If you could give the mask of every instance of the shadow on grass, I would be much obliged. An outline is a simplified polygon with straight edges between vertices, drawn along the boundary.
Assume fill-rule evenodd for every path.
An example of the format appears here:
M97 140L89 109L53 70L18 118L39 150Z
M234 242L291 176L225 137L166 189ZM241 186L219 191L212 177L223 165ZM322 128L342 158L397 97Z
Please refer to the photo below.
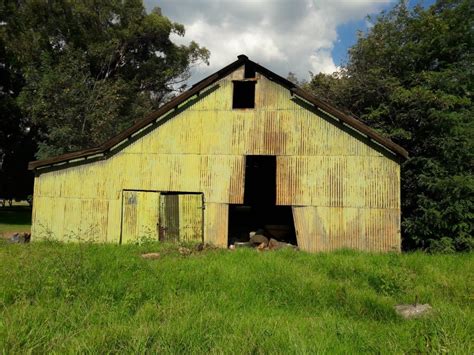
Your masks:
M31 225L32 211L31 206L13 206L11 207L0 207L0 233L8 231L23 231L29 229Z

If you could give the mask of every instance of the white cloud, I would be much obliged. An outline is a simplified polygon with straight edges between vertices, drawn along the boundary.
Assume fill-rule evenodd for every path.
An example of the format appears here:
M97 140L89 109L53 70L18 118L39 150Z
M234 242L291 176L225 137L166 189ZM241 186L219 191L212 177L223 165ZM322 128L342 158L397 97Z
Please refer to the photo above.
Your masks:
M320 72L331 73L337 69L330 52L337 40L337 26L353 21L362 20L367 14L377 12L391 0L245 0L241 1L231 0L145 0L148 10L158 5L162 8L163 14L172 20L185 25L186 33L185 38L175 37L174 40L179 43L187 43L192 40L209 49L211 53L210 66L201 66L195 69L192 81L198 80L203 77L235 60L238 54L245 54L251 59L284 76L292 70L299 78L309 78L309 70L315 74Z

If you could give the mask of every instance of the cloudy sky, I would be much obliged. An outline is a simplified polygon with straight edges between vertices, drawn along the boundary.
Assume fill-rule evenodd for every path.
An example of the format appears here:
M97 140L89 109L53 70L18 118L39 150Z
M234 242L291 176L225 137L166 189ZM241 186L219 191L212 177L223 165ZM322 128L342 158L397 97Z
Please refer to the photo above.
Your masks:
M299 79L308 79L310 71L316 74L320 72L331 73L346 60L347 49L355 43L357 30L366 30L370 24L366 19L367 14L375 14L394 5L397 0L144 0L148 11L156 6L160 7L164 15L175 21L184 24L187 32L184 38L176 37L175 41L179 43L188 43L193 40L211 51L210 66L201 65L193 71L192 83L234 61L238 54L245 54L251 59L265 66L283 76L287 76L290 71L296 74ZM430 4L435 0L424 0L425 6Z

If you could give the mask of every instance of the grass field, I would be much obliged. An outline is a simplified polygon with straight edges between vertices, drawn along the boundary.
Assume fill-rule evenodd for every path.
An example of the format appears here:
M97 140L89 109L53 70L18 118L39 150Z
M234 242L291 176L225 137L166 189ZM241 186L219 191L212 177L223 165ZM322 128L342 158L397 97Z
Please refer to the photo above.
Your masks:
M0 236L11 233L16 232L26 232L30 231L31 225L31 207L25 202L20 202L22 203L15 202L13 206L9 207L8 205L4 207L0 207Z
M132 246L78 244L62 244L48 241L15 246L2 241L0 251L0 353L84 352L97 353L161 352L170 353L354 353L358 352L403 353L447 352L472 354L474 327L473 292L474 258L472 254L452 255L398 254L378 255L346 251L324 254L311 254L290 250L259 253L254 250L208 250L184 256L179 253L177 247L157 243ZM430 303L435 311L423 319L403 320L394 311L393 306L399 303L413 303L416 297L420 303ZM140 257L141 252L159 252L162 256L156 260L146 260Z

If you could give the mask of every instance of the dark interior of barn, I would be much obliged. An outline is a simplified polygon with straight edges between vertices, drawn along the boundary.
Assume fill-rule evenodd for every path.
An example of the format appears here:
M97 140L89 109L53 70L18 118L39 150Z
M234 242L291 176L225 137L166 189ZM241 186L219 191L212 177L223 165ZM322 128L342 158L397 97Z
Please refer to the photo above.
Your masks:
M276 206L276 156L246 156L244 204L233 204L229 206L229 231L228 244L232 245L237 242L245 242L249 241L250 232L256 232L279 241L297 245L296 236L293 220L291 206Z

